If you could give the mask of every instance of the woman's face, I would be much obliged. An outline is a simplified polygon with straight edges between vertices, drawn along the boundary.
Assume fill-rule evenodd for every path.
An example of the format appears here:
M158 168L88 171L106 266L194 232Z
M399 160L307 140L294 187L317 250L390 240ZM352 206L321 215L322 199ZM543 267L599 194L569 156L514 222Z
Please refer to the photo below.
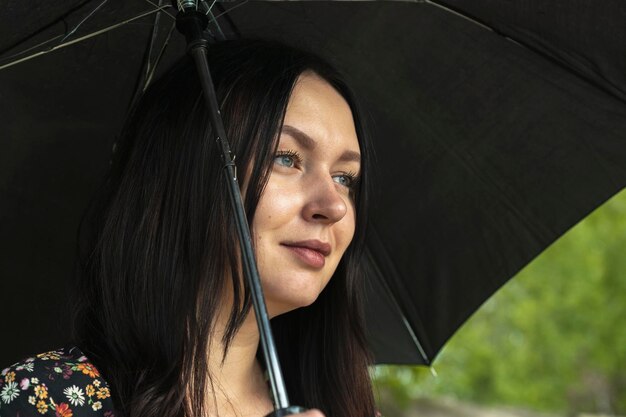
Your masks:
M289 101L270 177L259 202L252 225L259 271L270 317L313 303L331 278L353 237L355 228L355 209L350 190L360 171L359 145L350 107L340 94L325 81L312 73L304 73L299 77Z

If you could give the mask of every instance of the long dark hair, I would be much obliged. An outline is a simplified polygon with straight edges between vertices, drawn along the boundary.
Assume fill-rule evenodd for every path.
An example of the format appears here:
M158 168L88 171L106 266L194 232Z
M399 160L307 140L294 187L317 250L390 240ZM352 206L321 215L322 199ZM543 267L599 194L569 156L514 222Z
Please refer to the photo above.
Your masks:
M76 343L94 362L111 385L115 406L125 415L132 417L172 417L203 416L205 391L213 389L206 358L216 315L227 286L232 285L235 298L223 340L227 347L250 310L250 295L238 272L238 244L217 146L214 142L195 67L187 57L149 88L131 113L113 156L111 169L99 198L92 206L81 225L76 290ZM299 74L311 70L324 79L345 98L353 112L362 158L361 179L354 196L357 215L355 236L328 285L312 305L279 316L271 320L292 404L321 409L328 417L372 417L375 411L368 367L371 363L362 326L362 272L360 268L366 222L371 149L354 96L335 70L315 55L272 42L255 40L240 40L214 44L209 51L209 60L222 115L241 176L249 174L244 206L251 221L269 175L288 100Z

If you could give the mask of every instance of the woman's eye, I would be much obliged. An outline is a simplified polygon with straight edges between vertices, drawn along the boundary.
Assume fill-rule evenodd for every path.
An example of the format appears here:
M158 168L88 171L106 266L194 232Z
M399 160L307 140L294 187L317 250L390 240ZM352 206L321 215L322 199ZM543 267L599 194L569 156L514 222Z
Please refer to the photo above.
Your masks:
M276 162L280 165L282 165L288 167L293 167L295 163L295 162L292 157L285 155L281 155L276 157Z
M274 161L278 164L290 168L296 167L301 161L301 159L298 153L294 151L281 151L276 154Z
M356 175L351 173L344 173L346 174L337 175L333 177L336 183L337 183L348 188L352 188L355 184L356 180Z

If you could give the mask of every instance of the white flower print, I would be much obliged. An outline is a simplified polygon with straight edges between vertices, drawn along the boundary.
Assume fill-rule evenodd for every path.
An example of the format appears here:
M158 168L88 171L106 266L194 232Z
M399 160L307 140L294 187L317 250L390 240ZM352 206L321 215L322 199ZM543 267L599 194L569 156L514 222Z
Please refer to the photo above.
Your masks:
M35 385L39 384L39 382L38 378L34 377L30 379L31 383L31 384Z
M69 387L63 390L63 392L72 405L77 406L83 406L85 401L84 392L78 386L74 385L71 387Z
M29 396L28 398L28 402L33 405L35 405L36 401L36 400L35 396Z
M27 370L29 372L33 372L34 370L34 363L30 362L29 363L25 363L23 366L23 369Z
M17 387L17 383L13 382L10 382L5 385L0 393L0 397L5 404L9 403L19 396L19 391Z
M92 408L95 412L96 411L102 408L102 405L100 401L95 401L97 402L93 403Z

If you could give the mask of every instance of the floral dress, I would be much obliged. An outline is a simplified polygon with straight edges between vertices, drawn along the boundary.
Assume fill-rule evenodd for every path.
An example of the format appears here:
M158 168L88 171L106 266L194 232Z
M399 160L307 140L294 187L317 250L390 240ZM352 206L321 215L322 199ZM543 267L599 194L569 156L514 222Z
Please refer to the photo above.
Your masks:
M0 374L0 417L28 417L43 416L66 417L119 417L120 413L115 413L108 383L100 375L99 371L77 347L67 347L30 357L2 370ZM378 411L375 417L382 417Z
M77 347L69 347L40 354L26 359L2 370L0 374L0 417L19 417L42 416L67 417L93 417L97 416L114 417L115 413L109 387L96 368Z

